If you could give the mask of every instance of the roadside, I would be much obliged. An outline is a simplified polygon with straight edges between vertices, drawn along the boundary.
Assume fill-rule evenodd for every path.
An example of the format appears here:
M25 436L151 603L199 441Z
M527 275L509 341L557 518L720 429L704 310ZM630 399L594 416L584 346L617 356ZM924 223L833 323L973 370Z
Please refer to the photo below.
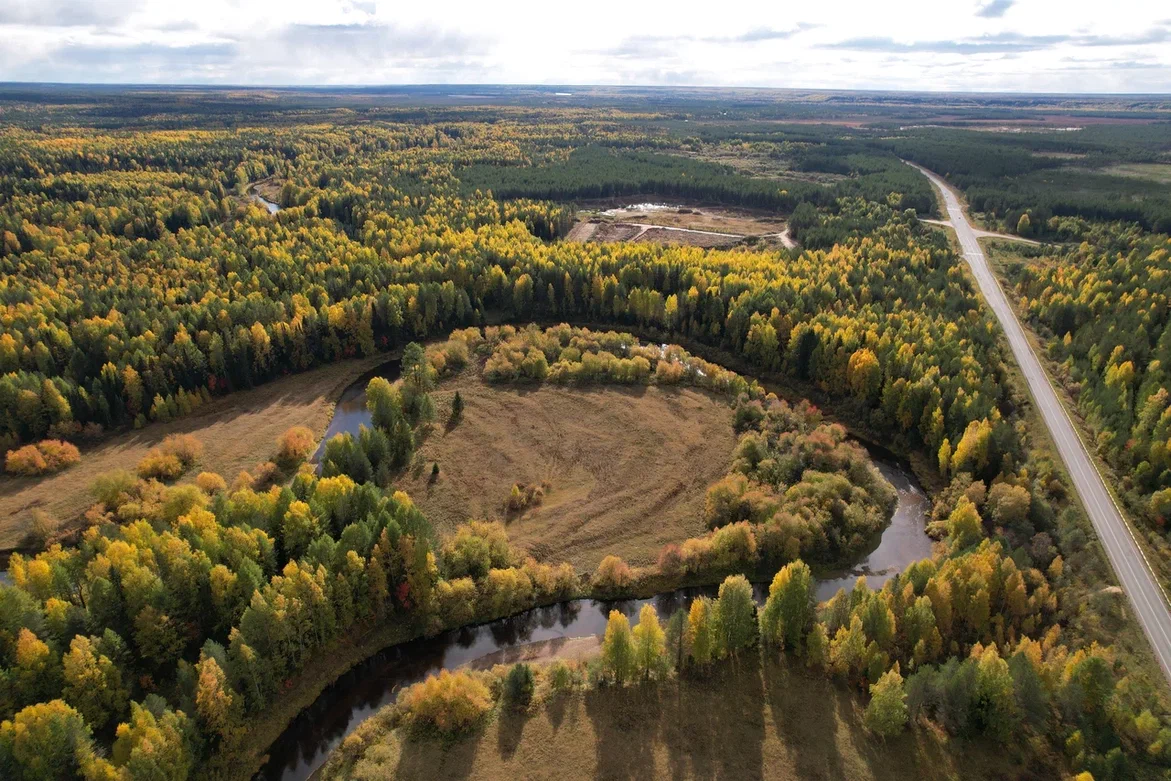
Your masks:
M1025 330L992 270L976 236L967 223L957 192L937 175L918 166L913 166L930 179L943 199L970 275L985 304L1000 322L1002 337L1008 345L1032 402L1072 485L1120 585L1124 588L1138 623L1143 629L1163 673L1163 684L1157 689L1165 695L1165 685L1171 674L1171 612L1166 595L1139 535L1135 533L1133 521L1124 514L1093 453L1088 448L1039 357L1036 336Z
M1002 287L1035 352L1053 381L1052 385L1071 417L1075 422L1084 441L1091 442L1095 441L1095 434L1083 416L1077 403L1064 384L1056 379L1060 376L1057 363L1049 357L1047 345L1029 322L1027 312L1021 308L1020 301L1006 275L1004 254L1000 251L990 248L986 253L991 267ZM1171 583L1171 546L1162 537L1152 533L1146 526L1137 522L1123 498L1113 488L1122 481L1114 468L1099 455L1095 449L1087 449L1097 468L1106 479L1106 483L1119 507L1126 507L1127 511L1123 515L1155 571L1164 592Z

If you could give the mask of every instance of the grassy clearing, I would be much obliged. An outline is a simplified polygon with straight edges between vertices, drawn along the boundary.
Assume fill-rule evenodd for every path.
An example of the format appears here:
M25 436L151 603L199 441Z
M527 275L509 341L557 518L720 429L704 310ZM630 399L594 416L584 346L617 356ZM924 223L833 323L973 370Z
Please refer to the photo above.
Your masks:
M364 755L344 777L353 779L414 778L447 779L626 779L673 778L866 780L1024 778L1053 777L1046 772L1032 773L1003 746L952 739L929 728L916 729L886 743L871 737L862 726L863 701L844 687L820 678L811 678L773 662L762 667L754 661L722 665L709 679L679 679L659 684L571 693L537 703L526 712L503 710L470 735L452 740L413 736L400 729L366 743Z
M421 447L427 466L419 474L399 482L440 532L450 532L469 519L504 518L512 544L547 562L570 561L579 572L592 572L603 557L613 552L635 565L652 564L665 542L678 542L706 531L701 514L707 486L727 473L735 443L730 406L723 400L695 389L609 386L569 388L549 384L535 387L483 383L477 371L469 369L434 392L435 406L445 421L456 389L466 405L460 422L452 427L440 424ZM547 482L551 488L540 503L520 515L506 515L503 505L514 483L537 484ZM431 483L430 463L440 464L440 478Z
M365 371L385 359L381 356L357 360L345 361L287 377L213 401L190 416L167 424L151 424L140 430L116 435L83 452L80 463L58 474L42 478L0 477L0 549L8 550L21 546L32 509L40 509L67 525L77 520L92 502L90 488L95 476L118 468L133 470L140 459L170 434L190 433L204 442L203 456L188 478L200 471L220 472L229 482L239 473L269 459L275 451L277 437L294 425L308 426L318 438L323 433L332 414L333 404L342 389Z
M1171 163L1126 163L1112 166L1102 169L1103 173L1131 178L1146 179L1161 184L1171 184Z

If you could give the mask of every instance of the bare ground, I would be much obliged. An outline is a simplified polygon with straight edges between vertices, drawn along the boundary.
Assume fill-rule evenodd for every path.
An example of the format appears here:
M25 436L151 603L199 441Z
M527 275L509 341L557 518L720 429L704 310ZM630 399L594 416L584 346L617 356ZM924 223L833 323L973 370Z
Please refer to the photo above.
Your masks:
M239 473L270 459L276 448L276 438L293 425L306 425L320 438L331 416L334 402L343 388L368 369L386 359L383 355L364 359L346 361L282 378L253 389L241 391L213 401L189 417L166 424L151 424L140 430L115 435L84 451L80 463L60 473L42 478L0 477L0 551L19 547L25 534L31 510L39 508L68 527L92 504L90 488L96 476L115 469L134 469L143 455L169 434L192 433L205 444L201 462L187 476L188 480L200 471L220 472L229 482Z
M448 533L470 519L504 519L512 542L544 562L570 561L580 571L591 572L605 555L614 553L639 566L655 561L661 546L703 533L702 506L707 487L726 473L735 443L730 406L721 399L693 389L586 387L488 385L472 369L441 386L434 396L441 418L446 419L454 391L458 388L466 406L461 421L453 427L438 426L421 448L427 464L419 474L400 483L440 532ZM506 516L503 505L514 483L536 483L548 482L551 489L539 505L518 516ZM437 482L430 483L431 462L438 462L441 472Z

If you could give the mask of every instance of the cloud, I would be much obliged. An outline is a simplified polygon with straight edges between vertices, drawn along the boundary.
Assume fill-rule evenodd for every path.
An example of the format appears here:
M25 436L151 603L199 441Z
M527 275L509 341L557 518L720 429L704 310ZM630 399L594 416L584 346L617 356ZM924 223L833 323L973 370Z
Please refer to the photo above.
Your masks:
M382 61L438 58L473 54L484 50L483 41L462 34L421 28L411 29L377 23L359 24L316 25L296 24L288 26L277 37L274 43L286 49L291 60L301 57L336 58L343 62L349 60L367 63L377 63Z
M0 24L14 24L45 27L69 27L94 25L113 26L123 21L142 6L144 0L4 0L0 5Z
M1015 0L989 0L991 1L979 7L976 13L977 16L987 18L1001 18L1014 4Z
M149 43L126 45L83 43L69 43L53 50L46 56L27 63L13 75L18 80L43 80L47 67L53 67L53 80L60 82L118 81L129 83L141 83L166 79L174 81L201 81L227 75L239 54L239 46L229 41L181 46L171 46Z
M1065 44L1092 47L1117 46L1135 46L1161 43L1171 40L1171 32L1165 27L1154 27L1142 33L1118 36L1080 35L1029 35L1011 32L1004 32L971 38L951 40L899 41L889 37L858 37L824 45L824 48L868 52L903 53L988 54L1037 51Z
M805 23L798 23L795 27L785 30L779 30L763 27L754 28L742 34L728 38L707 38L703 40L714 42L738 42L749 43L761 41L789 39L805 31L819 27L820 25Z

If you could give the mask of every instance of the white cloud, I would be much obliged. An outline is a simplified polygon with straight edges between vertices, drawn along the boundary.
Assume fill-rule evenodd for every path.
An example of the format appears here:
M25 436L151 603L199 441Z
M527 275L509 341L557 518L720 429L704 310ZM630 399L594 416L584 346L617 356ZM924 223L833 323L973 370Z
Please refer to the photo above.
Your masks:
M834 0L792 8L739 0L712 3L642 4L598 0L586 6L534 2L488 3L458 0L442 3L390 3L385 0L207 0L193 5L151 0L0 0L0 80L259 84L502 83L591 84L663 84L890 89L1171 92L1171 23L1147 0L1114 0L1108 16L1092 0L1068 0L1057 15L1048 4L995 0L958 5L929 0L907 0L895 8L870 2Z

